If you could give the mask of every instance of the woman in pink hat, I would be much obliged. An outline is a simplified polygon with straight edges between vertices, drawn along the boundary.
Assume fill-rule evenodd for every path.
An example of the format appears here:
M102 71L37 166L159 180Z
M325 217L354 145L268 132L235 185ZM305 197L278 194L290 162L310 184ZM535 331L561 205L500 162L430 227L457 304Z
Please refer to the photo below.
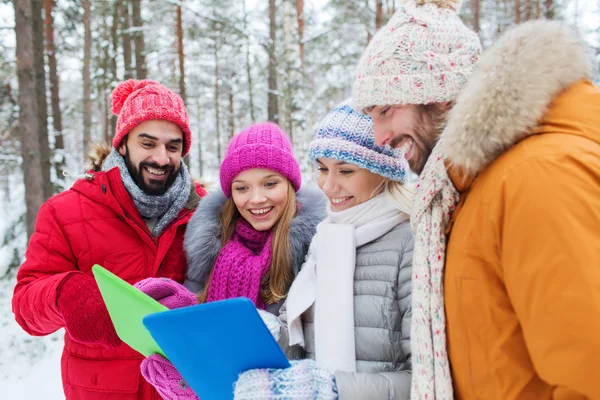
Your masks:
M270 123L259 123L251 126L232 138L220 169L220 179L222 191L211 193L202 200L187 229L184 244L188 261L187 280L183 286L173 281L162 279L149 279L139 282L136 286L168 307L173 308L236 297L248 297L261 312L267 323L271 314L277 315L295 276L299 271L318 223L325 218L325 199L319 190L301 189L301 175L298 163L293 155L290 141L277 125ZM154 354L142 363L142 374L159 392L164 399L193 399L197 397L190 388L181 384L182 377L167 360Z

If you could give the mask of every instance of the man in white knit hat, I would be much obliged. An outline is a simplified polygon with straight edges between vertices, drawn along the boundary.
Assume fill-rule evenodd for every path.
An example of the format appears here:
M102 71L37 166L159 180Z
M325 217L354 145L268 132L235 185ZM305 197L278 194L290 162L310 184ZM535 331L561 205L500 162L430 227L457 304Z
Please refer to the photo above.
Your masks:
M364 112L373 118L376 145L389 145L395 148L401 147L412 170L418 174L422 172L444 127L444 122L458 95L465 86L481 55L481 44L477 34L465 26L458 15L462 0L404 0L390 20L374 37L362 56L357 69L357 76L353 86L352 101L355 110ZM413 271L413 316L411 328L413 374L411 396L413 400L451 399L453 395L452 381L446 347L443 299L439 288L437 298L430 295L432 285L429 278L422 282L424 276L429 277L430 273L420 273ZM414 254L415 261L419 262L420 254ZM437 329L437 335L432 335L432 329ZM444 262L443 257L440 261L441 269ZM430 307L430 301L438 302Z
M590 81L592 60L578 35L560 23L545 21L527 22L507 32L480 58L477 37L462 24L455 13L461 1L405 0L390 22L376 35L361 59L353 92L353 106L374 117L376 143L404 146L411 167L420 174L411 221L416 239L413 259L411 340L413 373L411 400L482 399L490 400L600 399L600 335L600 91Z
M370 115L374 120L375 137L377 145L405 146L407 159L412 170L417 173L421 172L440 132L444 118L458 94L462 90L480 55L481 45L477 34L465 26L457 14L461 1L455 0L408 0L403 2L388 23L374 37L360 60L353 90L353 107Z

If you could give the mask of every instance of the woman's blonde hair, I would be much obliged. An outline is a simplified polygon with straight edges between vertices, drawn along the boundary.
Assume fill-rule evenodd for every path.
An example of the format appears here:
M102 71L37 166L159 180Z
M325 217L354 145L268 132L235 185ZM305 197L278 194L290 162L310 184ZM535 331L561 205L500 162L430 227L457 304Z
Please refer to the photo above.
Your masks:
M289 233L292 221L297 213L297 206L296 195L293 187L288 181L287 200L280 218L273 227L273 233L271 255L272 255L270 267L262 280L260 293L263 300L266 304L274 304L285 298L292 281L291 265L292 261ZM221 237L221 247L225 246L234 234L238 221L241 216L231 196L225 204L219 216L222 228ZM203 290L196 295L199 303L206 302L214 268L213 264L213 269Z
M383 177L381 183L376 187L372 193L371 198L376 196L384 192L392 199L397 209L409 215L410 217L412 208L414 192L414 185L407 182L403 183L389 179L390 178Z

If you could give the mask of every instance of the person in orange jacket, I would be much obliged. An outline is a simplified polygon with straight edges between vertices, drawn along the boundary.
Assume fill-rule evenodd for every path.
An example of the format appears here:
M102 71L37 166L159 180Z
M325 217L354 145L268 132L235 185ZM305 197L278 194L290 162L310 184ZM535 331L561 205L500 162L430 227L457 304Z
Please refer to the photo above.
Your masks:
M406 102L376 101L367 94L393 93L398 87L384 87L385 79L379 80L372 49L367 49L358 70L370 79L371 87L359 78L353 90L354 106L374 117L376 143L415 147L412 160L427 159L420 174L412 220L416 238L413 268L413 315L411 335L413 358L412 399L600 399L600 279L600 91L590 82L591 60L581 40L568 28L557 22L540 21L523 24L506 33L481 58L456 100L445 103L447 121L439 138L432 124L418 131L435 144L431 154L416 144L413 130L399 130L395 113L411 106ZM384 27L371 43L383 43L391 33Z

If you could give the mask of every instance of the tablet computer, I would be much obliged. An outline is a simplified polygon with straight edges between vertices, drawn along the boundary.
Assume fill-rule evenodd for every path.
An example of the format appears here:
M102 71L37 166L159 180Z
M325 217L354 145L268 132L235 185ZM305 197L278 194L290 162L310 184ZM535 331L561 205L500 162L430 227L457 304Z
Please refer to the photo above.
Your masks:
M251 301L246 298L235 298L192 306L146 316L143 322L167 357L201 400L220 400L233 399L234 385L240 373L251 369L264 368L288 368L290 364L283 351L268 329Z
M121 340L146 357L156 353L166 356L162 350L142 323L144 317L150 314L167 311L169 309L117 276L97 264L92 267L92 271L116 331Z

